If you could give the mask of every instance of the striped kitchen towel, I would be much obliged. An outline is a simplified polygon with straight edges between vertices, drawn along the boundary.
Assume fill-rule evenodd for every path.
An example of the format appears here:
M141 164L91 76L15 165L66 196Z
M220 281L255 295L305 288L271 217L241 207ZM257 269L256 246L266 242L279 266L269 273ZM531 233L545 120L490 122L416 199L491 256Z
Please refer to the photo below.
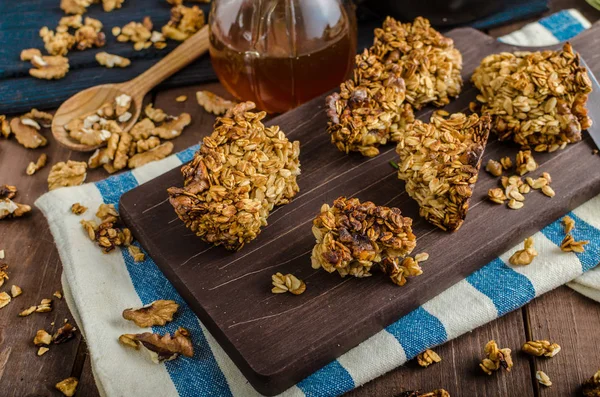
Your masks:
M87 342L93 371L98 388L102 396L159 396L163 397L222 396L257 396L256 392L149 257L142 263L135 263L127 250L118 250L106 256L91 243L79 224L81 218L70 213L70 203L79 202L90 208L96 208L103 203L118 204L120 196L125 192L191 159L197 146L162 160L109 178L105 180L76 187L58 189L41 196L35 203L46 216L63 264L63 287L68 304ZM533 236L539 255L530 266L512 268L507 260L520 246L512 249L283 393L287 396L335 396L340 395L403 364L422 351L459 336L524 305L536 297L572 280L589 289L589 274L600 280L600 270L589 270L597 265L600 257L600 196L587 202L569 214L576 222L573 238L591 240L584 253L563 253L558 246L565 235L559 219ZM160 365L155 365L120 345L116 340L120 334L141 332L134 324L121 318L120 313L123 308L145 305L157 299L173 299L181 305L179 315L165 327L155 328L155 332L173 332L181 326L191 330L195 353L193 358L182 357Z

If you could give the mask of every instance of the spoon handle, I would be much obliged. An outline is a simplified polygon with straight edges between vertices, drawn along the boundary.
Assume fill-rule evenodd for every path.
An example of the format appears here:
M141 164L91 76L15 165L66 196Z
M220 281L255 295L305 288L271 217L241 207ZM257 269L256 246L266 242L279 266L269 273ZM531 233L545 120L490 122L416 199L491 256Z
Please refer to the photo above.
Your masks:
M193 61L208 50L209 46L209 36L208 25L207 25L190 37L177 47L161 60L143 73L124 85L123 90L132 96L144 95L157 85Z

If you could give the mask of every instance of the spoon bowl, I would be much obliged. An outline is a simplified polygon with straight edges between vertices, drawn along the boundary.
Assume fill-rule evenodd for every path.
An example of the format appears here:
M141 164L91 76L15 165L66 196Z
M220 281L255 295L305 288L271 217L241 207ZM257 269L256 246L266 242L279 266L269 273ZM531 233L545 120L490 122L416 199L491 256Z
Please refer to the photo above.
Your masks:
M190 63L209 49L208 26L205 26L145 72L130 81L118 84L105 84L89 88L76 94L63 103L55 113L52 124L52 134L59 143L71 150L85 152L92 151L104 145L91 146L83 144L72 138L64 128L67 123L76 118L81 118L94 113L105 103L114 103L115 98L122 94L130 95L132 103L129 111L133 115L126 123L120 123L122 130L126 132L130 130L137 121L141 113L144 96L154 87Z

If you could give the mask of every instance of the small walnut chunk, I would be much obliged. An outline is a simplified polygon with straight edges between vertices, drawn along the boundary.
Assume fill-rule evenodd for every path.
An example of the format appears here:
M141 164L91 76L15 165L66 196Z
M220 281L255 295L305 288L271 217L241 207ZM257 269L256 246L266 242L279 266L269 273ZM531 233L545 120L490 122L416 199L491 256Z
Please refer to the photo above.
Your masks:
M55 297L58 299L62 299L62 295L63 296L60 290L58 290L54 292L53 295Z
M69 70L69 65L68 58L60 55L56 55L54 56L34 56L31 63L35 67L29 70L30 75L37 78L50 80L63 78Z
M155 129L152 134L158 136L163 139L169 140L177 137L181 135L183 129L191 123L191 116L187 113L183 113L179 115L179 116L165 122Z
M43 146L47 145L47 140L44 136L40 134L36 128L30 125L23 123L23 119L19 118L13 118L10 123L10 127L12 132L15 136L17 142L26 148L33 149Z
M492 175L496 177L498 177L502 175L502 173L503 167L501 163L492 159L489 159L485 169L488 172Z
M136 168L151 162L154 161L160 160L168 156L173 150L174 145L170 142L164 142L164 143L150 150L140 153L136 154L129 159L127 164L129 168Z
M27 213L31 212L31 207L28 205L17 203L7 198L3 198L5 199L0 199L0 220L20 217Z
M35 312L39 313L43 313L52 311L52 300L50 299L42 299L39 305L35 308Z
M82 14L86 12L88 8L94 0L61 0L60 7L65 13L70 14Z
M289 292L295 295L299 295L306 291L306 284L301 280L292 274L288 274L284 275L278 272L272 276L272 283L273 287L271 292L277 294Z
M48 184L49 190L53 190L62 187L81 185L85 180L87 175L87 164L84 162L80 162L69 160L66 162L61 162L54 164L48 177Z
M585 252L585 245L589 244L589 240L575 241L571 234L567 234L561 243L560 247L563 252L570 252L581 253Z
M75 377L70 377L68 378L63 380L57 383L56 382L55 388L59 390L64 396L68 397L72 397L75 395L78 384L78 379Z
M8 264L2 263L0 263L0 287L4 284L5 280L8 280L9 278L7 268L8 270Z
M189 333L185 328L180 328L174 333L173 337L168 333L161 337L159 334L150 333L132 334L124 334L119 337L119 341L123 344L130 347L134 347L138 350L142 350L149 354L152 361L157 364L164 361L169 361L175 359L181 354L188 357L193 357L193 347Z
M75 335L76 328L67 322L60 328L57 331L53 336L52 339L54 344L61 344L73 338Z
M575 222L571 217L567 215L568 216L563 217L562 221L564 226L564 230L566 234L570 233L575 227Z
M545 385L543 386L549 387L553 384L552 383L548 375L544 372L540 370L536 371L536 378L540 384Z
M427 367L432 364L440 362L442 360L440 356L436 353L433 351L429 349L428 349L417 356L417 360L418 364L422 367Z
M500 349L494 340L490 340L486 345L484 349L486 356L479 365L482 370L487 374L490 375L501 367L509 371L510 371L513 365L511 354L511 349L507 348Z
M507 170L513 167L513 163L510 157L507 156L500 159L500 162L504 170Z
M152 103L150 103L145 107L144 112L149 119L154 122L159 123L163 122L167 119L167 115L163 110L156 108L154 108ZM147 138L149 135L145 137ZM154 128L154 123L153 126Z
M76 215L80 215L84 213L87 209L88 208L84 206L79 203L74 203L71 207L71 212Z
M106 39L105 34L101 30L103 26L99 20L92 18L86 17L84 26L80 27L75 33L76 48L79 50L84 50L88 48L97 47L101 47L105 45Z
M503 204L507 198L504 192L501 188L490 188L488 192L488 199L493 202L497 204Z
M182 5L177 5L171 9L171 18L167 24L162 27L162 32L165 37L178 41L184 41L199 30L205 25L205 19L203 10L196 6L190 7L186 7Z
M121 68L129 66L132 62L127 58L105 52L101 52L96 54L95 58L99 64L108 68L112 68L116 66Z
M19 286L15 285L12 285L11 288L11 294L12 298L15 298L22 294L22 290Z
M30 61L35 57L33 56L41 57L42 55L41 51L39 49L33 48L28 48L30 49L25 49L21 51L20 55L20 59L23 61Z
M125 0L102 0L102 4L104 12L109 12L115 10L113 9L117 9L121 8Z
M35 346L48 345L50 345L52 341L52 337L49 333L42 329L41 329L37 331L35 336L33 342Z
M36 162L30 162L26 170L26 174L31 176L32 175L45 166L47 161L47 155L43 152L39 157Z
M529 265L538 254L533 245L533 237L527 237L524 242L524 249L516 251L509 259L509 263L516 266L520 266Z
M37 356L41 356L49 351L49 348L48 348L44 346L40 346L37 352Z
M538 167L537 163L533 157L531 150L525 150L523 151L519 151L516 157L516 165L517 173L522 176L529 172L535 171Z
M7 185L6 184L0 186L0 199L11 199L15 197L18 191L19 190L15 187L17 186Z
M522 348L522 351L526 353L531 355L538 356L553 357L560 352L561 348L558 344L550 342L546 340L533 340L525 343Z
M187 96L185 95L181 95L175 98L176 103L177 102L185 102L187 100Z
M208 112L216 115L220 115L224 114L236 104L235 102L225 99L209 91L204 90L196 92L196 98L198 103L204 110Z
M60 28L55 32L51 30L48 27L44 26L39 30L39 35L42 39L45 45L45 48L50 55L63 57L67 55L69 51L74 45L76 41L75 37L67 31L67 29ZM34 56L33 60L35 60Z
M133 257L135 263L136 262L141 262L145 260L145 255L140 249L140 248L134 245L127 246L129 254Z
M122 314L124 319L132 321L138 326L144 328L158 325L162 326L173 320L173 315L178 311L179 306L174 300L158 300L147 305L137 309L125 309Z
M10 295L8 293L4 292L0 292L0 308L2 308L6 306L10 303L11 299Z

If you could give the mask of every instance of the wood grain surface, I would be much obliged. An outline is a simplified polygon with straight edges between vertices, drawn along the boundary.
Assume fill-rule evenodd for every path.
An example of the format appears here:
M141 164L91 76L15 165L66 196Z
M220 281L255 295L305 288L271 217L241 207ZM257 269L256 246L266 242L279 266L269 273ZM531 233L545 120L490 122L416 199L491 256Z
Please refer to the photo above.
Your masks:
M279 125L291 140L300 140L302 174L299 178L300 191L292 203L274 210L260 236L236 254L204 243L179 222L166 198L166 188L183 184L179 170L174 170L125 194L121 200L120 212L138 240L255 387L264 394L275 394L281 392L462 279L520 241L600 192L600 173L593 173L584 178L573 178L574 174L600 168L600 157L592 155L593 144L589 138L556 153L535 155L540 167L533 177L545 171L552 175L556 196L551 199L536 191L526 196L525 210L514 211L487 201L487 189L497 186L498 180L481 170L466 222L457 233L445 233L419 218L417 205L405 192L389 162L397 158L393 145L386 147L378 157L368 159L356 154L346 155L336 150L324 132L327 120L323 106L325 98L318 98L269 122ZM423 265L424 274L400 289L379 275L363 280L343 278L310 268L310 253L314 244L310 223L323 203L330 203L341 195L373 201L377 204L402 208L403 214L414 218L413 229L419 240L415 252L427 251L431 258ZM486 54L516 49L472 29L464 28L448 32L463 55L463 77L465 84L460 97L444 108L451 113L465 110L478 93L468 80L474 69ZM278 271L294 274L307 282L307 291L301 296L273 296L270 292L270 275ZM505 156L514 157L519 148L492 139L486 149L483 162ZM600 116L600 87L596 87L587 104L593 119ZM428 120L432 108L418 113L421 119ZM594 128L599 129L600 119L596 119Z

